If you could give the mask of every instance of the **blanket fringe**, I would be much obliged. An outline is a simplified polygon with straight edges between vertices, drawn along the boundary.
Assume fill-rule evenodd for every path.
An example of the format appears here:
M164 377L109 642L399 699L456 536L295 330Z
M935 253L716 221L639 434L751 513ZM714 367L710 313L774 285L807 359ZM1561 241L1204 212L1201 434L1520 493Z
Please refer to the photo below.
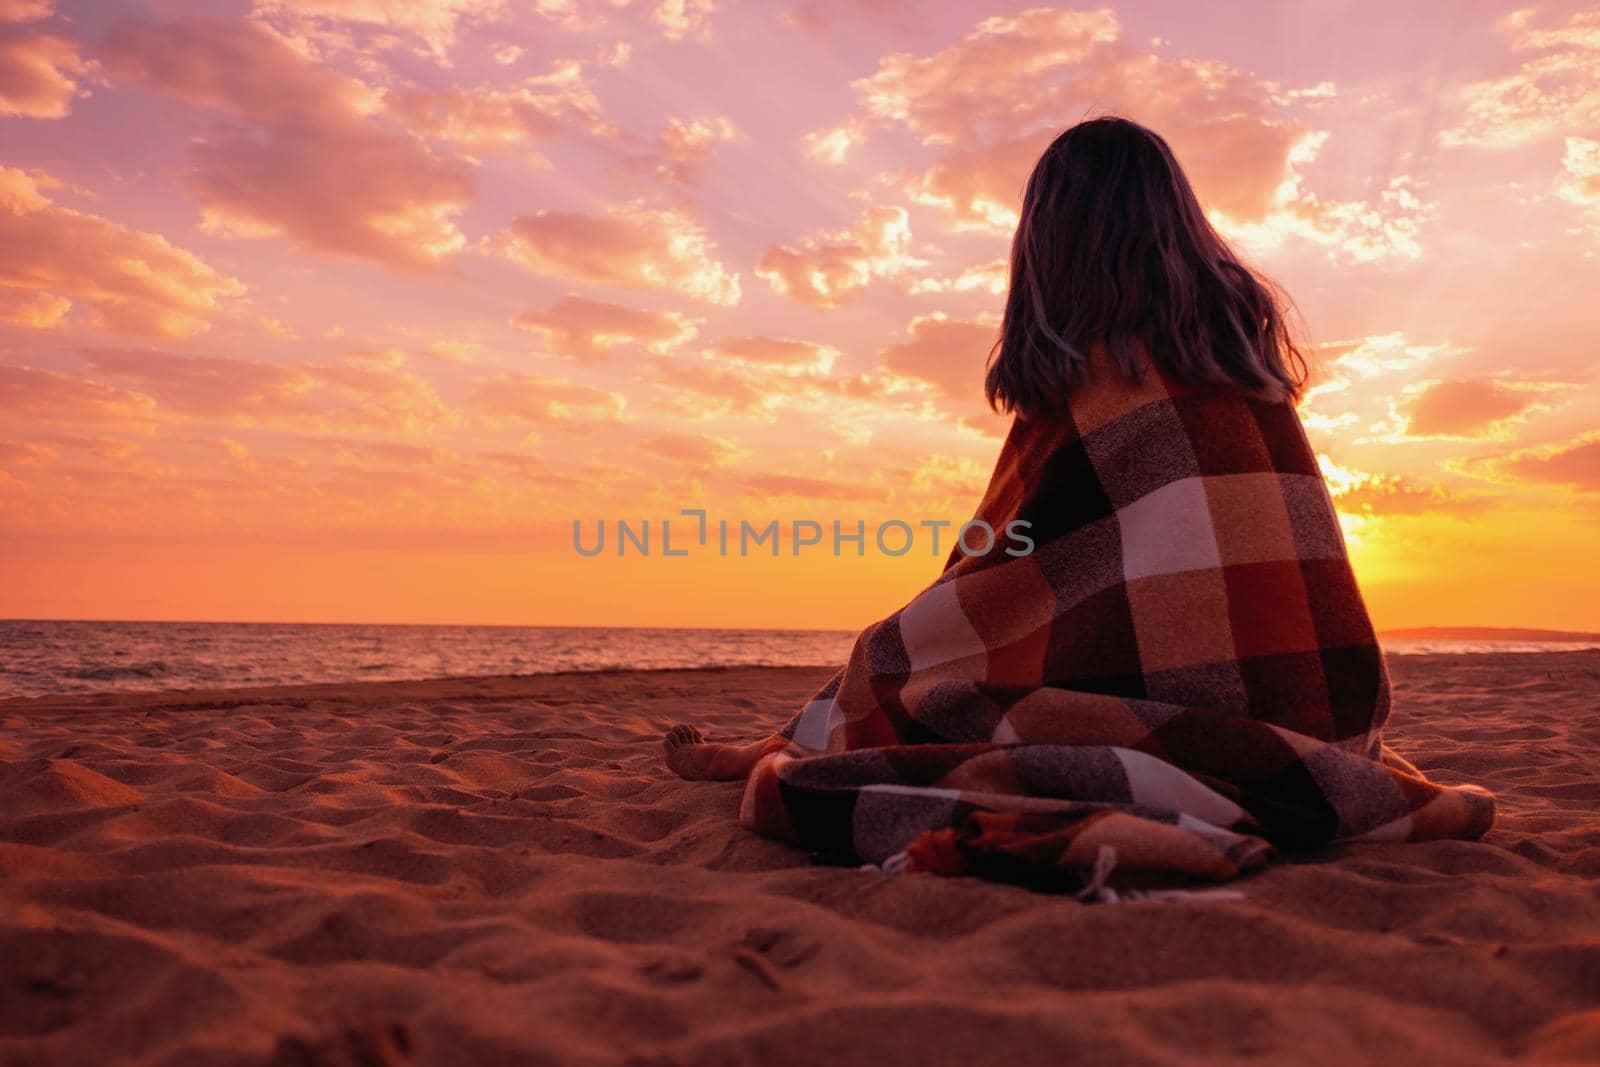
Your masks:
M1115 846L1102 845L1097 852L1096 859L1083 888L1073 895L1076 899L1089 903L1177 902L1182 901L1238 901L1246 899L1246 895L1238 890L1229 888L1116 890L1107 883L1117 866L1118 858ZM903 850L886 858L881 865L863 864L859 870L886 876L903 875L912 872L912 860L907 851Z

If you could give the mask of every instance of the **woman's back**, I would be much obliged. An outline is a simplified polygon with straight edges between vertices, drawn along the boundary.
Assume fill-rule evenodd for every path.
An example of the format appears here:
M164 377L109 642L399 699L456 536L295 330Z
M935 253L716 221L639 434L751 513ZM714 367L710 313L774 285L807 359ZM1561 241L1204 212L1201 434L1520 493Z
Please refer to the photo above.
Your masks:
M1291 402L1237 388L1188 386L1152 366L1137 380L1128 377L1097 347L1062 413L1015 421L977 515L997 530L1020 518L1037 547L1027 561L983 556L953 558L949 576L989 568L1035 569L1051 590L1055 605L1038 680L1079 690L1200 706L1271 722L1319 739L1371 751L1390 708L1385 668L1317 461ZM991 681L1034 674L1024 634L1005 633L986 667Z

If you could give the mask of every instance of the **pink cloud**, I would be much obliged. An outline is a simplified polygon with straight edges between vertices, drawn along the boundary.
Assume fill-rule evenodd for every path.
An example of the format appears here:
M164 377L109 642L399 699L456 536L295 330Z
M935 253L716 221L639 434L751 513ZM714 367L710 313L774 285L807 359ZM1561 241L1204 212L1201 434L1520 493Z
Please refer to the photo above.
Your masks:
M382 48L394 46L402 42L414 44L415 50L446 60L463 22L503 19L509 12L506 0L254 0L253 12L300 36L305 36L326 43L344 44L352 26L370 31L369 44Z
M675 311L649 311L590 299L569 293L542 310L531 310L516 315L512 320L515 325L543 336L548 347L557 354L585 361L598 361L623 348L636 345L656 354L664 354L694 338L698 329L685 315Z
M56 204L44 193L53 180L0 166L0 319L39 330L61 325L74 306L82 310L83 324L117 333L176 338L203 330L228 298L242 294L244 287L192 254L174 246L159 235L129 229L99 217Z
M386 99L394 114L415 131L477 151L524 150L536 163L549 164L530 149L532 143L547 140L572 130L613 138L619 132L605 119L602 106L586 82L580 62L562 60L546 75L528 78L513 87L450 87L426 90L412 89L391 91Z
M543 210L516 218L502 236L502 247L507 257L531 270L553 276L626 288L669 291L717 305L732 306L740 299L739 278L717 261L715 248L707 234L693 219L679 211L649 208L635 203L617 207L602 215Z
M398 269L425 268L461 249L466 241L453 221L472 197L473 177L465 162L435 155L416 135L382 122L380 98L361 83L311 61L267 27L252 21L193 18L161 25L125 22L111 28L100 55L109 72L196 106L221 111L249 128L228 130L195 146L187 186L200 203L208 229L233 236L283 236L305 247L330 254L376 260Z
M762 251L755 273L768 282L774 291L813 307L832 308L851 302L862 294L874 277L893 277L919 262L909 253L910 233L906 210L896 207L874 207L865 212L852 229L811 235L796 245L774 244Z
M1600 13L1592 9L1573 10L1557 21L1546 18L1543 10L1530 6L1513 11L1501 21L1498 28L1521 58L1514 69L1499 76L1470 83L1459 90L1460 117L1440 134L1443 144L1507 149L1562 135L1600 128Z
M53 12L53 0L0 0L0 23L37 21L47 17Z
M653 144L627 159L628 166L673 185L690 186L698 184L714 156L716 143L741 140L742 136L732 122L723 116L687 120L669 116L666 125Z

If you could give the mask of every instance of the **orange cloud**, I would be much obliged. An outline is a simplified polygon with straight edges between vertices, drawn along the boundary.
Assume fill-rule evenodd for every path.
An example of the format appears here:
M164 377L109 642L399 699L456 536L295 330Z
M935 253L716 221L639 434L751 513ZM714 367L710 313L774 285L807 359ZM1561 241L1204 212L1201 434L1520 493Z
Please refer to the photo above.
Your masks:
M646 451L665 458L680 462L701 471L730 464L746 453L731 442L724 439L707 435L672 432L653 437L639 446Z
M200 420L255 425L351 426L405 432L427 432L436 425L455 421L427 381L399 367L355 359L346 362L278 364L231 358L182 356L153 350L91 348L83 353L91 373L130 387L156 403L161 410Z
M49 16L51 4L11 0L0 11L0 116L17 116L42 119L58 119L69 113L73 99L79 94L80 81L91 65L80 56L76 40L52 28L20 24Z
M908 267L921 264L908 253L911 235L906 210L896 207L874 207L865 212L851 230L810 235L797 246L774 244L763 250L755 271L774 291L816 308L833 308L849 302L861 295L874 277L894 277Z
M897 375L927 383L949 399L965 402L981 399L986 362L998 335L998 324L988 322L955 319L937 313L914 319L908 326L909 340L888 345L879 352L879 365Z
M623 395L560 379L549 379L526 375L509 373L477 382L469 398L469 404L474 410L493 419L513 419L531 422L580 423L621 421L626 403Z
M72 306L70 300L44 292L28 292L17 289L0 288L0 323L31 330L49 330L61 323Z
M791 373L828 374L841 354L833 347L796 339L759 336L723 338L708 345L704 352L707 357L760 367L780 368Z
M887 494L880 488L812 477L777 474L761 474L745 478L742 485L752 494L769 499L793 498L816 500L882 502Z
M1053 133L1074 116L1099 108L1122 110L1159 130L1171 140L1202 195L1214 207L1238 218L1259 217L1272 209L1274 192L1287 173L1290 150L1306 130L1275 110L1275 86L1216 62L1167 58L1127 46L1114 12L1041 9L987 18L944 50L925 58L899 52L882 58L876 73L852 84L868 115L878 123L903 126L927 144L948 150L915 186L921 198L944 205L957 222L1000 228L1012 223L1028 171Z
M176 338L204 330L227 298L242 294L244 287L189 252L175 247L161 236L135 230L54 203L44 192L54 181L0 165L0 320L42 330L61 324L73 306L81 308L85 325L118 333Z
M652 372L656 383L667 391L666 397L658 399L658 405L666 408L680 419L701 420L730 412L750 413L765 412L768 396L745 371L727 369L709 361L659 360L652 364Z
M434 155L416 135L384 125L379 118L381 99L359 82L312 62L266 26L252 21L192 18L168 24L118 23L108 33L100 56L111 73L199 107L222 111L249 126L196 145L188 187L201 203L207 229L234 236L283 236L305 247L330 254L376 260L398 269L425 268L461 249L466 241L453 221L472 195L472 174L463 162Z
M740 300L739 278L715 259L715 248L705 231L690 217L678 211L648 208L636 202L597 215L543 210L516 218L502 236L502 250L512 260L538 273L626 288L671 291L713 304L731 306Z
M638 346L657 354L664 354L694 338L698 329L685 315L675 311L649 311L593 300L569 293L542 310L532 310L516 315L512 320L515 325L542 335L550 349L557 354L585 361L598 361L625 347Z
M0 365L0 409L13 419L59 421L74 425L85 422L149 424L155 415L155 403L148 397L104 384L52 371L20 366Z
M1568 486L1587 492L1600 491L1600 434L1589 434L1555 448L1517 452L1496 461L1491 465L1499 471L1537 482Z
M1293 236L1323 245L1336 257L1359 260L1420 256L1416 231L1432 210L1406 179L1396 177L1368 201L1325 201L1302 188L1301 168L1313 161L1328 135L1310 128L1291 111L1303 100L1333 95L1331 85L1291 92L1219 62L1165 56L1127 43L1115 12L1038 9L987 18L944 50L925 56L897 52L881 58L876 73L852 83L863 113L806 139L807 152L820 162L836 163L874 127L902 127L938 154L931 165L905 179L905 191L914 201L941 208L954 229L1006 234L1014 227L1027 176L1043 149L1074 117L1107 111L1126 114L1160 131L1171 143L1220 227L1260 248L1272 248Z
M1497 380L1445 380L1425 384L1413 394L1405 412L1406 432L1409 436L1479 437L1492 434L1505 423L1546 407L1545 398L1568 387L1558 383L1520 382Z
M1362 519L1382 516L1417 515L1438 512L1467 512L1477 510L1483 506L1482 499L1469 499L1446 491L1438 486L1420 484L1406 476L1360 470L1338 464L1320 452L1317 458L1333 499L1340 514L1359 526Z

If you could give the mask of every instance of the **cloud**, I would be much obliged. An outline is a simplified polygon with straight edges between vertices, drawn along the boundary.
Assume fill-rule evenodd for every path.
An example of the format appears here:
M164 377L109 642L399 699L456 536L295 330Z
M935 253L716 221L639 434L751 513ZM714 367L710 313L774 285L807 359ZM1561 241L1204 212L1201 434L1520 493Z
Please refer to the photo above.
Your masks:
M423 434L455 420L427 381L401 367L357 359L342 362L278 364L228 357L192 357L145 349L90 348L83 353L90 372L148 397L163 411L196 419L246 425L308 425L316 427L358 427Z
M759 368L777 369L792 374L827 375L841 355L834 347L802 340L759 336L745 336L722 339L709 344L702 354L711 360L732 362Z
M45 292L29 292L13 288L0 288L0 324L32 330L48 331L54 328L63 322L72 305L70 300Z
M1207 208L1227 232L1247 230L1259 248L1299 236L1322 244L1337 256L1359 259L1417 255L1416 228L1431 210L1409 184L1385 185L1371 201L1323 201L1304 190L1300 170L1313 159L1327 137L1297 116L1304 99L1320 99L1338 91L1327 84L1295 92L1213 60L1170 57L1126 42L1116 12L1036 8L1013 15L985 18L948 47L927 56L901 52L883 56L875 73L851 83L862 111L842 124L807 137L811 157L835 164L873 128L904 129L936 154L929 166L904 178L904 190L915 202L939 208L954 229L1005 235L1015 227L1027 177L1045 147L1065 125L1094 113L1122 113L1159 131L1171 143Z
M1600 433L1590 433L1570 442L1549 448L1520 451L1490 462L1491 469L1530 481L1572 487L1585 492L1600 492Z
M884 489L842 481L832 481L813 477L779 474L759 474L744 479L743 485L751 494L768 499L792 498L814 500L882 502L886 495Z
M742 140L742 134L730 120L724 117L714 117L686 120L670 116L665 127L650 147L630 157L626 163L634 170L653 175L665 182L680 186L697 186L714 155L716 143Z
M1509 74L1468 84L1460 90L1461 117L1440 134L1442 144L1497 149L1512 148L1577 131L1600 128L1600 12L1590 8L1571 11L1564 20L1553 25L1537 25L1538 9L1522 8L1505 17L1498 27L1516 53L1531 54Z
M182 337L204 330L226 300L245 291L241 283L223 275L195 255L174 246L159 235L128 229L105 219L54 203L44 190L57 184L51 179L0 166L0 319L41 330L60 325L73 307L81 309L83 324L116 333L160 337Z
M124 22L111 27L100 57L113 76L139 83L190 104L227 114L235 123L193 148L194 166L185 181L201 204L207 229L232 236L283 236L304 247L329 254L374 260L403 271L428 267L459 250L466 242L453 221L472 196L472 174L465 162L435 155L418 137L381 121L381 98L359 82L312 62L269 28L252 21L193 18L160 25Z
M640 445L643 450L665 458L680 462L700 471L729 465L748 453L729 441L708 435L671 432L651 438Z
M1577 137L1566 137L1561 173L1557 176L1556 191L1558 196L1582 209L1587 217L1592 236L1600 240L1600 140Z
M548 162L531 150L530 143L547 140L569 131L580 131L603 137L616 137L617 130L606 120L602 106L586 81L581 63L569 60L558 62L548 74L526 79L511 88L480 87L474 88L452 87L430 90L411 89L392 91L386 98L392 112L416 132L476 151L490 152L517 149L527 152L535 163L548 166Z
M850 230L813 234L796 245L772 244L762 252L754 273L767 281L774 291L815 308L831 308L846 304L861 295L873 278L896 276L909 267L922 265L908 252L911 238L907 213L903 208L885 206L868 209Z
M881 59L877 72L852 84L868 116L877 123L904 127L927 145L948 149L938 164L920 180L922 197L945 204L957 220L986 225L1014 218L1024 182L1041 149L1062 124L1092 109L1122 109L1168 136L1208 204L1239 218L1258 217L1271 209L1273 193L1286 171L1290 149L1306 131L1274 109L1274 86L1214 61L1171 59L1132 48L1122 41L1121 25L1113 12L1039 9L985 19L943 51L923 57L897 52Z
M1449 437L1466 438L1490 436L1503 432L1506 424L1548 408L1551 396L1571 388L1563 383L1527 382L1500 380L1444 380L1425 383L1412 391L1404 413L1407 435L1413 437Z
M1318 453L1318 462L1338 511L1345 517L1367 518L1379 516L1414 515L1436 512L1457 512L1475 510L1481 503L1448 492L1438 486L1422 485L1405 476L1359 470L1337 464L1325 454Z
M649 311L593 300L569 293L542 310L530 310L517 315L511 320L515 325L543 336L548 347L557 354L585 361L598 361L627 346L638 346L656 354L664 354L694 338L698 330L690 319L675 310Z
M767 389L744 369L729 369L712 361L703 360L657 360L651 366L653 380L668 393L658 404L672 412L677 418L698 421L732 412L767 415L769 396Z
M492 419L511 419L539 423L571 423L614 422L622 420L626 402L621 394L571 382L565 379L550 379L520 374L505 373L493 378L479 380L470 395L469 404L473 410Z
M68 115L73 99L80 94L80 82L92 67L79 53L78 42L66 34L48 26L22 25L29 20L43 18L50 14L50 5L9 0L0 0L5 5L0 7L0 117L16 116L40 119L57 119Z
M501 248L508 258L535 272L563 278L633 289L670 291L712 304L732 306L740 300L739 278L717 261L715 247L701 226L681 211L649 208L636 202L612 208L602 215L543 210L516 218L501 236Z
M374 42L380 47L393 47L405 40L418 49L443 60L456 41L460 24L466 21L501 18L509 12L505 0L254 0L252 13L300 36L309 36L322 41L352 25L376 31Z
M0 409L13 419L61 421L73 426L84 422L149 424L155 416L155 403L148 397L109 385L57 372L21 366L0 365Z
M1437 373L1438 364L1466 351L1448 342L1420 344L1399 331L1320 345L1313 361L1313 384L1302 396L1299 407L1302 420L1313 435L1357 432L1359 441L1376 440L1395 443L1404 439L1404 416L1399 412L1397 399L1426 376Z
M991 349L998 337L998 324L991 322L955 319L940 313L914 318L907 328L909 340L888 345L879 352L880 366L894 374L927 383L948 399L964 402L982 399L986 364Z
M0 23L8 23L37 21L48 17L53 12L53 0L0 0Z
M927 276L916 279L909 288L912 293L934 293L983 291L993 295L1004 295L1008 287L1010 264L1007 258L998 258L962 270L959 274L953 277L943 277Z
M651 11L651 20L669 40L678 40L695 33L705 34L709 27L709 21L716 8L716 0L660 0Z
M809 158L828 166L841 166L853 150L865 141L868 133L868 124L860 119L849 119L833 127L812 132L805 135L802 142L805 153Z

